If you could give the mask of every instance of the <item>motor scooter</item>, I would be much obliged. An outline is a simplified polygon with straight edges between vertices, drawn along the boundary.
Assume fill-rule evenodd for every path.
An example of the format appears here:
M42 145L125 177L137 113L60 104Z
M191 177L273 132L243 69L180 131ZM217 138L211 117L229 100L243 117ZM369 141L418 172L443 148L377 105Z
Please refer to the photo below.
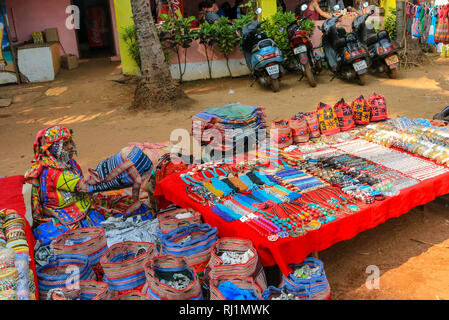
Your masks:
M356 34L361 42L368 48L369 59L368 64L371 69L380 72L385 72L389 77L394 79L397 78L397 74L399 65L398 45L394 43L389 36L388 32L385 30L380 30L376 33L371 24L367 24L366 21L375 11L371 11L369 12L358 16L353 20L352 27L352 31ZM364 2L364 7L368 7L368 3Z
M368 55L366 47L359 40L356 34L352 32L347 33L344 28L337 28L336 24L341 19L342 15L337 16L333 16L325 21L319 29L323 33L322 38L322 45L325 57L330 70L334 74L331 80L337 77L349 80L355 80L361 85L365 85L365 78L368 67L367 59Z
M316 76L322 71L321 56L312 45L310 32L303 29L302 25L303 21L308 19L312 14L306 16L292 22L287 28L287 33L289 40L289 46L292 48L299 71L300 69L301 76L300 81L305 75L311 87L315 87L317 85L316 80ZM307 10L307 4L302 4L300 8L301 10L300 17Z
M274 92L278 92L280 89L280 80L285 71L282 65L284 60L282 53L274 41L265 34L260 28L265 21L261 21L254 20L245 25L242 30L242 50L244 54L247 65L253 76L261 85L271 87ZM256 15L260 15L262 9L258 8L256 11Z

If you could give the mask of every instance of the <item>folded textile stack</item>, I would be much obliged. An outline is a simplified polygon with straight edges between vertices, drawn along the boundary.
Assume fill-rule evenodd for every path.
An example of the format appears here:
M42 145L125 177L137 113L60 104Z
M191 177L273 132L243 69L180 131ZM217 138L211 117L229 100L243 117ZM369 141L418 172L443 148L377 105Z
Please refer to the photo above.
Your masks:
M266 128L265 114L263 112L263 108L233 103L221 106L207 109L197 114L192 117L192 134L195 139L202 144L206 145L213 142L214 148L224 151L235 149L237 144L243 146L243 144L248 137L255 143L260 140L264 142L266 134L264 129L261 135L257 135L257 130ZM221 137L217 136L221 133Z

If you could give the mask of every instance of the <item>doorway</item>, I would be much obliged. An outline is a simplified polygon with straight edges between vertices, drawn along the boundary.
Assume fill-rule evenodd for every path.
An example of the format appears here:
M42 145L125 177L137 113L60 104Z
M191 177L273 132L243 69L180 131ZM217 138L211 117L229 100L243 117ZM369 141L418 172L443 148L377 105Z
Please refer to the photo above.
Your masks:
M84 59L101 58L111 57L115 55L114 37L113 32L111 12L109 2L109 0L72 0L72 4L78 6L80 10L80 28L77 33L79 52L80 58Z

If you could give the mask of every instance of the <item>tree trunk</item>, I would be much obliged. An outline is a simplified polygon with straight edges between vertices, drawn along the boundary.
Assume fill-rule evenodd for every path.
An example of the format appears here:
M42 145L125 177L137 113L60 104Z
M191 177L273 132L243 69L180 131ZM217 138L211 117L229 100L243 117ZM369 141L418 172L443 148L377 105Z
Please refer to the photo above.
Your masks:
M162 48L153 19L150 6L147 0L131 0L134 21L136 29L142 65L141 70L142 75L136 89L132 108L141 109L157 108L158 109L176 105L179 99L188 99L179 85L172 79L168 64L166 62Z

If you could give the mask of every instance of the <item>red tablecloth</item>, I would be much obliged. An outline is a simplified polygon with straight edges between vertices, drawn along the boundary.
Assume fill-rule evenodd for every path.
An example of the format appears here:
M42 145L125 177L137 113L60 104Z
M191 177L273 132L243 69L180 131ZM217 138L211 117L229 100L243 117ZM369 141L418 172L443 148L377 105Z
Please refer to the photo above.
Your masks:
M205 207L189 198L185 189L185 184L180 177L180 172L169 176L158 183L154 193L163 208L171 202L185 208L191 208L201 213L205 222L218 229L219 237L239 237L251 240L256 248L263 265L268 266L278 265L283 274L287 275L292 271L289 265L293 263L301 263L310 253L326 249L340 241L351 239L362 231L373 228L391 218L399 216L408 212L414 207L428 203L437 197L449 193L449 174L445 174L438 177L427 180L407 189L402 190L398 196L388 197L383 201L377 201L373 204L363 206L361 210L352 215L341 217L329 223L322 225L320 229L309 232L302 236L295 238L289 237L273 242L263 238L252 229L240 221L226 222L214 213L209 207Z
M25 180L23 176L14 176L0 179L0 210L5 208L15 210L22 217L26 220L26 225L25 229L27 240L29 246L31 262L30 263L30 267L33 272L35 280L36 294L36 300L39 296L38 291L38 286L36 270L34 256L34 247L36 242L30 226L28 222L25 217L26 211L25 203L22 192L23 185Z

